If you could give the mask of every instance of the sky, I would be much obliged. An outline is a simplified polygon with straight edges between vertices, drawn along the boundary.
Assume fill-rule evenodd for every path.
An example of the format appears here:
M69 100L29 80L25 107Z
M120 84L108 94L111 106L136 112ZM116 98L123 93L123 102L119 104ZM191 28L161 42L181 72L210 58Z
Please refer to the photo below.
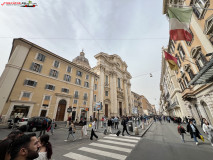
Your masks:
M58 55L71 61L80 54L81 50L84 49L86 59L87 57L92 68L98 63L93 56L101 52L119 55L128 66L127 70L132 74L131 85L131 90L146 97L151 104L155 104L158 108L159 104L160 90L161 58L161 48L168 45L169 35L169 26L167 18L162 14L163 0L75 0L32 0L33 3L37 3L37 7L26 7L2 5L0 7L0 75L1 75L8 60L14 38L24 38ZM5 2L27 2L27 0L0 0L1 4ZM149 76L151 72L152 77Z

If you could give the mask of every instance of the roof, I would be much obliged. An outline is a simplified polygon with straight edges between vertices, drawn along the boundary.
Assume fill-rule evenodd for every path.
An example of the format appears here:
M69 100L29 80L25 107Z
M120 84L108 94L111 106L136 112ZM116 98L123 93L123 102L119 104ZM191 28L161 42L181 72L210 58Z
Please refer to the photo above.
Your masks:
M211 59L197 74L189 83L188 85L204 84L213 82L213 59Z

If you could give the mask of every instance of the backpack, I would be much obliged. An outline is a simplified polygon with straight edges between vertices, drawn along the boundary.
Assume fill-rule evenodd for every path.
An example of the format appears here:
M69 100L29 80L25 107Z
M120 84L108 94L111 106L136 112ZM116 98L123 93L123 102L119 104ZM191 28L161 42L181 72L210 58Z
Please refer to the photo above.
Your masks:
M47 120L46 117L43 121L43 126L47 126Z
M185 133L185 129L182 127L180 127L180 131L181 133Z

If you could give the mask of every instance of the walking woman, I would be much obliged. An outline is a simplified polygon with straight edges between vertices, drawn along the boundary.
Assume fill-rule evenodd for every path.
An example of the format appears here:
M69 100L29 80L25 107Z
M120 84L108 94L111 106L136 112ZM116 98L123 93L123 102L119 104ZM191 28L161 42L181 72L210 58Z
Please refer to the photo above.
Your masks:
M190 120L187 126L187 132L189 132L191 136L191 138L194 138L194 140L196 143L197 146L198 144L197 136L200 140L200 133L196 126L194 125L192 120Z
M68 131L68 136L66 140L63 141L68 141L70 134L72 135L73 139L74 142L75 140L75 134L74 136L75 131L75 127L73 122L72 120Z
M47 134L42 135L39 139L39 141L41 145L39 152L39 157L33 160L50 160L52 155L52 146L50 142L49 141L49 135Z
M95 138L98 139L98 137L95 133L95 128L97 120L95 117L93 124L92 122L92 127L90 140L93 140L93 136L97 137Z
M205 118L203 121L204 121L203 125L203 129L204 133L206 133L208 136L209 142L210 140L212 147L213 145L213 128L208 122Z
M186 133L185 128L184 130L183 125L182 127L180 123L178 123L178 128L177 126L178 132L180 135L183 142L184 144L185 142L184 137L184 133Z

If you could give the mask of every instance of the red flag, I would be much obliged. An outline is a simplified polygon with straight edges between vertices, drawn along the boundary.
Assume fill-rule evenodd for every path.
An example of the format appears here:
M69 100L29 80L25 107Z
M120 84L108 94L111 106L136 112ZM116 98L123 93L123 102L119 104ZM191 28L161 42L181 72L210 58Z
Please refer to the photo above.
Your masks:
M171 70L178 70L177 59L170 54L165 51L164 50L165 58L165 59L169 64Z

